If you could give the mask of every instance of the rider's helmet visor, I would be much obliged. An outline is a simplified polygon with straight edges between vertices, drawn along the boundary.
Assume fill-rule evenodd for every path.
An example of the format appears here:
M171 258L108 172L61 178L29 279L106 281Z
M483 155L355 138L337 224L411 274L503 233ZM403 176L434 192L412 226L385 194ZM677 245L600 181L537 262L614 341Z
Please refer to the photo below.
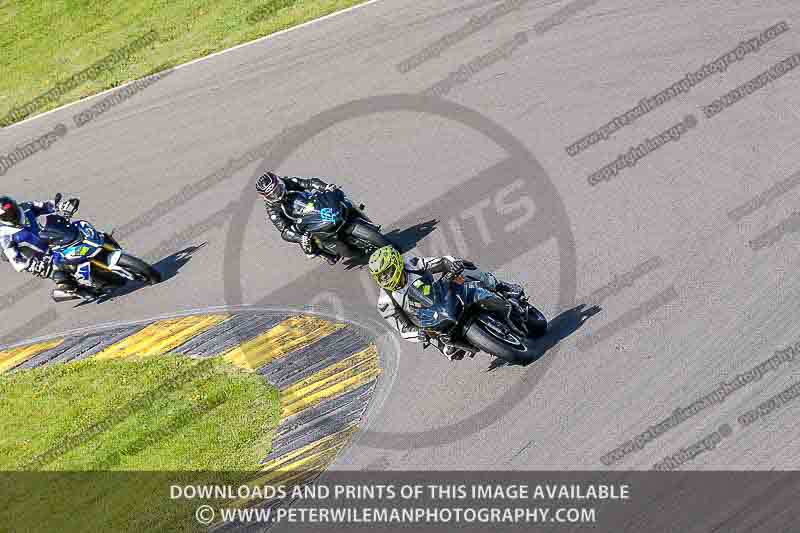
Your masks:
M395 276L397 269L395 265L390 265L388 268L378 275L378 281L382 286L386 287L390 285L392 280Z
M273 173L267 173L260 177L257 183L256 188L257 192L267 201L271 203L276 203L281 201L285 195L286 189L284 182L280 177Z
M370 260L370 270L373 277L379 286L387 290L395 290L401 286L404 275L404 265L402 257L398 252L391 247L387 246L375 252Z

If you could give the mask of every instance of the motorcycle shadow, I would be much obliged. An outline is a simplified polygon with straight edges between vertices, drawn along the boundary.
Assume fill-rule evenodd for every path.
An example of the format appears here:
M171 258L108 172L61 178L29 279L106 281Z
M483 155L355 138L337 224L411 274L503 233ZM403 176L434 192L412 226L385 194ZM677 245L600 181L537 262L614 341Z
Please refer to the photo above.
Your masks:
M191 259L193 255L208 244L206 241L200 244L189 246L153 264L153 267L162 274L162 283L176 276L181 268L183 268Z
M183 268L197 251L206 246L207 242L204 242L198 245L192 245L170 255L152 264L153 268L162 274L162 283L176 276L181 268ZM100 304L134 292L148 286L147 284L140 282L128 282L122 287L100 297L92 302ZM74 306L77 307L91 302L80 302Z
M432 219L425 222L421 222L403 230L394 229L384 235L401 253L406 253L414 249L418 243L435 230L439 220ZM359 254L352 257L347 258L342 262L346 270L350 270L362 267L368 264L369 256L363 254Z
M547 333L541 337L537 338L534 345L535 349L534 355L527 360L513 364L499 358L493 359L486 371L492 371L500 367L509 366L521 366L525 367L537 361L562 340L577 332L587 320L602 310L597 304L587 308L585 304L581 304L573 308L563 312L551 320L548 325Z

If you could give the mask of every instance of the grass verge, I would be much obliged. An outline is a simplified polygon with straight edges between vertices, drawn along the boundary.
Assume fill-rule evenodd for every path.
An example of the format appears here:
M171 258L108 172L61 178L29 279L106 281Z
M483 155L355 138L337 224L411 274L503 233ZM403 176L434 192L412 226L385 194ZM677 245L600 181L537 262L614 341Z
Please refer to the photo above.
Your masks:
M163 69L273 33L360 3L366 0L50 0L0 0L0 51L0 72L0 117L4 117L15 108L25 105L74 75L153 30L158 36L157 41L134 52L126 58L117 62L94 79L88 80L58 98L50 99L29 117L144 76L156 69Z
M204 482L241 482L269 452L271 434L279 419L279 393L257 374L243 372L221 359L196 360L184 357L163 356L139 360L87 360L69 364L48 366L0 377L0 472L4 505L0 520L17 530L64 531L193 531L196 524L191 517L199 501L170 499L171 485ZM45 455L49 459L36 463L36 458ZM20 465L30 472L7 472L21 469Z

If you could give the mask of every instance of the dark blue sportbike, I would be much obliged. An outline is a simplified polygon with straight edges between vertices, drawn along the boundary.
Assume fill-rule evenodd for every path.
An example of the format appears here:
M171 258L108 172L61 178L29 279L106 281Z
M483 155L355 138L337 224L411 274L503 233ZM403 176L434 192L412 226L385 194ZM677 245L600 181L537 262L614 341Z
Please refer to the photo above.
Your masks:
M424 291L412 283L408 290L414 312L409 314L409 319L418 327L425 331L429 340L425 340L424 348L433 343L441 352L445 346L455 346L473 357L479 350L512 363L530 362L535 356L537 348L536 339L547 333L548 323L544 315L530 303L524 294L509 296L490 289L479 275L466 271L462 274L445 274L437 280L419 285L430 289ZM469 270L478 272L473 262L463 261Z
M292 202L283 208L286 215L292 222L299 233L309 233L317 246L326 253L345 257L364 254L369 255L377 249L392 244L380 233L380 226L373 223L363 212L364 205L356 207L339 188L330 191L292 192Z

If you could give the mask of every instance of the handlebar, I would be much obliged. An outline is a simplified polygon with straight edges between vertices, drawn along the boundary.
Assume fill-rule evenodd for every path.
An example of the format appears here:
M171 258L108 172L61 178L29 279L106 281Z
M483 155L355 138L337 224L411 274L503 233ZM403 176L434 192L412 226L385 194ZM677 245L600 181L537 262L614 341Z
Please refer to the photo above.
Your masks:
M451 281L459 276L463 275L463 271L468 270L476 270L477 266L473 262L466 260L461 260L462 266L463 264L463 269L457 273L448 272L443 275L443 279L448 279L446 280Z

